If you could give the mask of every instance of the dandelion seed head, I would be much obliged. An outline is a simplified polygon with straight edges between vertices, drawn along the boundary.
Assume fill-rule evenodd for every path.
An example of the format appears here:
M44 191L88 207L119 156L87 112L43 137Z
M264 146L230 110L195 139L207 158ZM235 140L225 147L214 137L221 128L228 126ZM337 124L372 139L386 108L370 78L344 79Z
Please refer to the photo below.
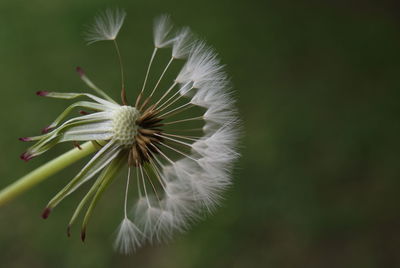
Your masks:
M196 39L187 26L173 32L173 27L169 15L162 15L155 20L153 30L155 48L148 64L143 86L135 100L128 98L126 92L121 58L116 39L125 17L125 11L118 9L107 11L98 15L87 39L89 43L104 40L114 40L121 67L121 105L92 81L81 68L77 68L80 79L95 93L66 93L47 91L38 91L37 96L73 100L79 98L87 99L73 103L50 124L42 135L19 139L26 142L31 141L37 142L21 155L21 159L27 161L46 152L58 143L72 142L75 147L79 147L79 141L91 141L98 149L91 158L68 184L51 199L42 214L47 218L57 205L77 190L81 185L94 181L90 189L76 209L68 225L69 229L83 210L87 207L82 229L82 240L86 235L86 228L93 209L106 188L110 185L116 174L126 166L128 170L124 194L123 219L118 229L114 248L124 254L128 254L147 242L161 242L171 239L174 233L186 231L193 222L214 211L223 198L223 192L232 182L231 171L238 156L237 144L240 134L240 126L229 79L215 51L202 40ZM156 51L167 46L173 46L171 58L155 82L148 78L154 76L151 65L159 64ZM186 60L181 70L176 73L172 85L165 86L164 74L173 71L168 68L178 60ZM85 111L74 116L70 113L75 109ZM127 203L133 203L133 209L128 213Z

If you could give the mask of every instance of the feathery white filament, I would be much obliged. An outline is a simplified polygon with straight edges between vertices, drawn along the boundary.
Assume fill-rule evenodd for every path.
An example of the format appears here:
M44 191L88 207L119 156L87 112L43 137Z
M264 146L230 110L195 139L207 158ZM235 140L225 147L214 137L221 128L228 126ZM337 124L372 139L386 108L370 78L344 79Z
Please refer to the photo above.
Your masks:
M170 33L173 27L170 19L169 15L162 15L157 18L156 18L154 22L153 35L154 46L157 48L161 48L166 47L172 45L172 44L174 40L170 37Z
M117 237L114 246L118 251L124 254L128 254L134 251L140 244L143 234L135 224L128 218L127 211L127 204L129 189L131 170L128 166L128 173L127 177L125 193L124 202L124 217L119 227Z
M223 68L218 59L216 54L213 49L207 46L204 41L199 41L194 44L192 48L188 59L185 65L177 76L176 81L180 83L184 84L190 81L194 83L194 88L200 88L208 82L215 82L225 78L223 71L222 73Z
M140 240L141 242L143 234L142 233L139 229L132 221L125 217L122 221L118 229L116 240L114 244L114 248L118 251L124 254L128 254L132 253L135 249L141 245Z
M95 21L88 30L85 39L89 45L98 41L111 40L115 40L123 24L124 20L126 16L126 12L121 9L118 8L114 9L108 9L104 12L100 13L95 17Z
M183 27L177 34L174 40L172 48L172 57L177 59L181 59L186 58L186 57L190 52L192 45L192 35L190 30L189 27Z

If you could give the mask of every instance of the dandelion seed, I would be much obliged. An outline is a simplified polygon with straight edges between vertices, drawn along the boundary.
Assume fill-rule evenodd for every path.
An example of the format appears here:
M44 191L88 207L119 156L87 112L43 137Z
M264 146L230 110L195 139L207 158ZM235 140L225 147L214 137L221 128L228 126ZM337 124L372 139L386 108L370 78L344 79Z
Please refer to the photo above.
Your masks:
M116 240L114 246L114 248L120 252L125 254L129 254L133 252L136 248L140 246L140 238L142 235L141 231L139 230L133 222L126 218L124 218L118 229L117 239Z
M174 38L170 36L170 33L172 29L172 24L169 15L162 15L155 19L154 23L153 34L154 46L157 48L163 48L169 46L174 42Z
M187 27L183 27L177 34L173 42L172 51L172 57L177 59L181 59L186 58L188 54L189 54L192 47L192 40L193 38L190 29Z
M34 145L21 155L22 160L27 161L44 153L60 142L73 142L75 147L82 141L91 141L98 147L97 151L72 180L49 201L43 213L43 217L47 218L57 205L82 185L94 180L92 186L77 206L68 225L68 236L71 232L71 228L86 206L86 212L83 219L81 237L85 240L88 222L99 200L121 169L128 166L128 173L124 195L123 218L118 230L115 248L125 254L129 254L145 242L156 242L170 239L174 233L186 230L191 222L200 218L204 213L213 211L221 199L223 190L231 184L230 170L238 156L236 145L239 135L239 123L230 90L229 80L215 52L204 41L195 40L188 27L177 31L175 36L171 36L172 25L168 16L164 15L156 19L154 27L154 50L151 56L143 86L135 101L129 100L125 93L124 78L120 51L116 44L121 70L121 104L111 98L88 78L81 68L76 69L83 81L96 94L86 93L66 93L47 91L38 91L37 96L70 100L86 98L69 106L47 127L42 135L22 138L24 142L35 141ZM103 40L115 40L125 18L125 11L115 9L99 14L86 40L90 43ZM156 50L172 45L171 59L155 81L152 89L146 89L151 80L148 79L152 64L156 59ZM165 84L164 74L170 71L168 67L177 59L187 60L171 85ZM135 200L133 213L128 212L127 205L129 200ZM74 109L80 109L80 116L70 116ZM137 189L133 192L128 190L133 187Z
M90 44L98 41L111 40L115 40L123 24L124 20L126 16L126 12L124 10L116 8L118 9L108 9L104 12L99 13L95 18L93 24L89 27L85 37L85 40Z

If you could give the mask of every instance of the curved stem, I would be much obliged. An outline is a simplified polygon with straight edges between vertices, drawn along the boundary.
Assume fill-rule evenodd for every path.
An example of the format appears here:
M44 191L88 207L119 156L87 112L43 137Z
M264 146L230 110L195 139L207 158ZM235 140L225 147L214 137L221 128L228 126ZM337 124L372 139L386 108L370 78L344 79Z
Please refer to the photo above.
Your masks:
M126 94L125 80L124 75L124 71L121 54L120 55L120 50L117 42L114 38L114 44L118 58L119 63L120 67L121 79L121 98L122 102L124 105L128 105Z
M81 149L75 148L67 152L48 162L27 174L0 191L0 207L6 203L34 186L39 183L77 161L90 154L98 150L98 146L95 145L90 141L80 145Z
M124 217L127 218L127 201L129 190L130 176L131 172L131 168L132 167L128 166L128 174L126 184L125 196L124 201Z

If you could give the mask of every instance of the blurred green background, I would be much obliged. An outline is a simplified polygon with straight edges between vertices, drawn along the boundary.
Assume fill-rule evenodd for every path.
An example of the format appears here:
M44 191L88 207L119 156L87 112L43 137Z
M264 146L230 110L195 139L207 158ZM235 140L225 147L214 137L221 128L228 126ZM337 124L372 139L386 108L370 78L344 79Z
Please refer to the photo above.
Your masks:
M255 1L204 0L200 1L109 1L1 0L0 5L0 77L1 81L0 186L3 187L72 145L61 145L45 155L28 163L19 160L19 155L28 145L18 142L17 137L35 134L50 122L65 106L66 102L37 98L33 92L44 89L57 90L81 89L83 85L73 70L78 65L84 67L93 79L106 88L114 88L119 82L118 65L110 43L101 43L88 47L81 41L82 26L90 22L97 11L116 6L126 9L128 17L119 37L119 41L127 71L129 89L133 91L140 86L152 48L151 31L153 17L168 12L178 25L188 25L217 49L233 80L245 131L241 150L242 156L235 171L234 185L225 195L225 200L215 214L195 225L188 233L179 235L167 245L147 245L131 256L122 256L112 251L113 233L121 218L122 183L115 183L100 202L90 224L87 243L81 244L77 228L69 240L65 234L65 227L82 191L68 199L45 221L40 218L41 211L47 202L79 169L81 162L43 183L0 209L0 267L227 267L400 267L400 197L399 193L400 77L400 5L395 1Z

